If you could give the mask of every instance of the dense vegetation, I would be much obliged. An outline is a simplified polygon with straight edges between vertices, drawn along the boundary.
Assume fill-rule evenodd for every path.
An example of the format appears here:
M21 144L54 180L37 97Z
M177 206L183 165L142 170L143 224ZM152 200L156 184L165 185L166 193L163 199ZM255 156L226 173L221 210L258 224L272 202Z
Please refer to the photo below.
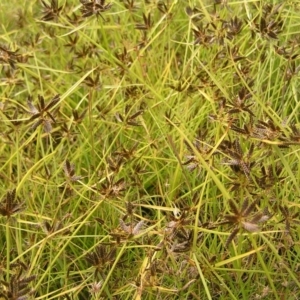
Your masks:
M300 142L299 113L300 5L295 1L129 0L37 0L19 1L13 0L0 3L0 121L0 296L4 299L296 299L300 292L300 236L299 223L300 189L299 146Z

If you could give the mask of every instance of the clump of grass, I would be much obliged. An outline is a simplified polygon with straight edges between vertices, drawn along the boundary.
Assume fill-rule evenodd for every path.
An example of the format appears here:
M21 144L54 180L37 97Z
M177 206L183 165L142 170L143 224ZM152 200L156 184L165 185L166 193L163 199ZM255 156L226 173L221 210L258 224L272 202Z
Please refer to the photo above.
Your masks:
M299 109L299 7L295 3L274 1L268 4L255 1L227 1L164 1L43 0L0 4L0 20L4 30L0 38L0 137L1 141L0 152L0 223L2 227L0 263L1 296L7 299L155 299L277 299L296 298L300 290L299 271L299 144L300 140Z

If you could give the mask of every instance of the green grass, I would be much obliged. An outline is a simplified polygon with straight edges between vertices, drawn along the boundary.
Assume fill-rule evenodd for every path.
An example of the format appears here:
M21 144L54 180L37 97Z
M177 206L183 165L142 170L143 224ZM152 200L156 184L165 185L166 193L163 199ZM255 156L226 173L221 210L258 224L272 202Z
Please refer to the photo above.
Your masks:
M300 292L299 150L300 139L299 110L300 6L294 1L264 1L206 1L128 1L96 2L99 14L88 14L92 6L88 1L30 1L8 1L0 4L0 119L0 261L1 299L263 299L296 299Z

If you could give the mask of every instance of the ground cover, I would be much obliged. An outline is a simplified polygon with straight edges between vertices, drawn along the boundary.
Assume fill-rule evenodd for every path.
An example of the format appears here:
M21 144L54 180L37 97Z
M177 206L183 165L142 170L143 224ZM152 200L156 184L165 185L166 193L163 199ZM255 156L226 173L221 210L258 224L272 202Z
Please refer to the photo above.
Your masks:
M299 149L300 140L299 111L300 7L296 1L177 1L97 0L1 1L0 8L0 245L0 296L5 299L297 299L300 292Z

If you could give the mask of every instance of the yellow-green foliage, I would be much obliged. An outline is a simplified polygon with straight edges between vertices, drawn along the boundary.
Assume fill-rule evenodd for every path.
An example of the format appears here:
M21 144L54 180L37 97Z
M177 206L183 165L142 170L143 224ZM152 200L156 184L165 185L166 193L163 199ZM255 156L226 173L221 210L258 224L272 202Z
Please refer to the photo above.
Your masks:
M114 0L29 0L25 1L0 1L0 174L0 297L7 299L277 299L297 299L300 292L299 206L300 188L299 150L300 140L299 113L300 8L296 1Z

